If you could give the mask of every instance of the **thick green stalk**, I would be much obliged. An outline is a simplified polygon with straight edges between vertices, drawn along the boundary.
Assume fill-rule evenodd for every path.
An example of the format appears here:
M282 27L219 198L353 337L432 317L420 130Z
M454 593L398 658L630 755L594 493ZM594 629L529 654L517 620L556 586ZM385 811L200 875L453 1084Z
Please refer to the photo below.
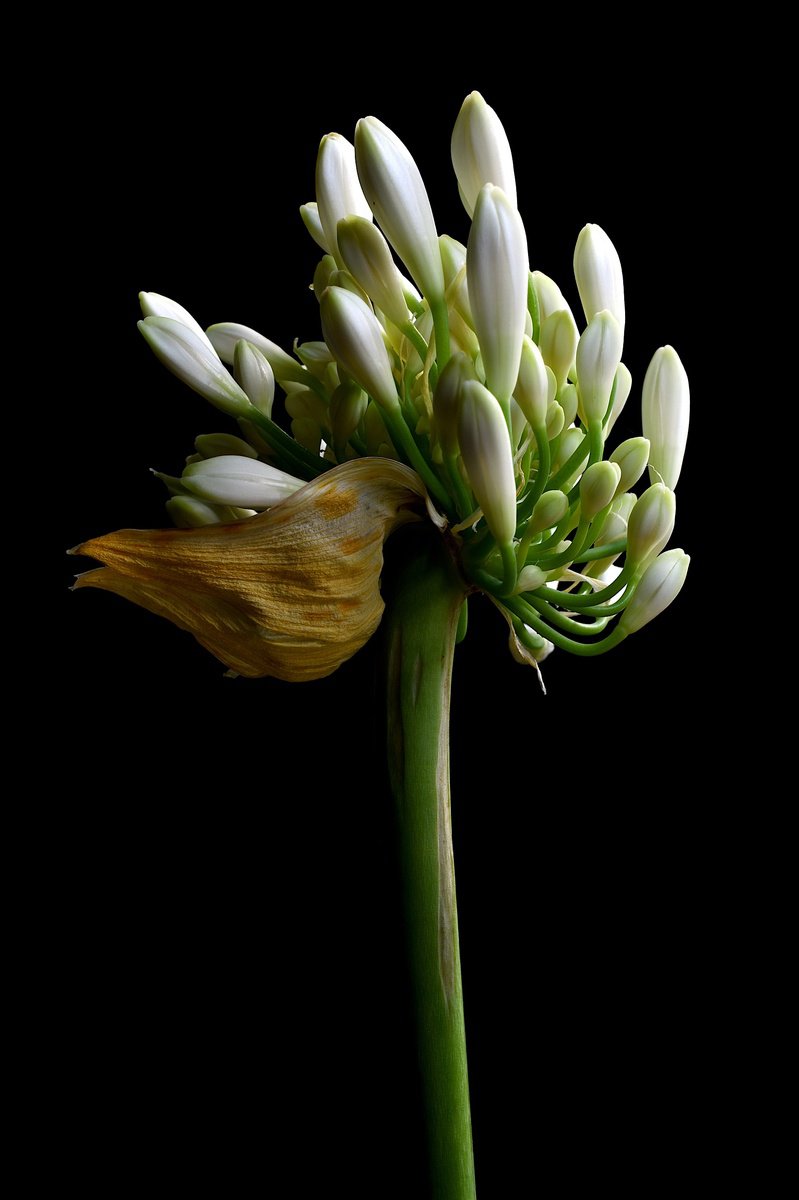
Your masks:
M475 1189L450 811L449 772L449 713L453 655L465 588L456 571L444 540L430 529L416 527L396 536L392 543L394 573L383 593L386 599L388 757L391 786L396 805L410 963L415 1000L420 1065L425 1100L432 1192L434 1200L474 1200Z

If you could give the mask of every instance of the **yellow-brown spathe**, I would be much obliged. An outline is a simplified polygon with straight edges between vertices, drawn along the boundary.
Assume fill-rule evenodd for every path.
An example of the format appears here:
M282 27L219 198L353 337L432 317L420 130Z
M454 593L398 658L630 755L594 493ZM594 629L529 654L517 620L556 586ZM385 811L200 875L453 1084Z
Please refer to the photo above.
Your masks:
M269 511L240 523L185 530L123 530L90 540L73 550L107 564L78 577L75 587L98 587L120 594L192 633L200 643L234 671L248 677L272 676L293 682L328 676L366 642L378 626L384 607L379 588L385 538L399 525L418 518L424 511L425 489L414 470L391 459L364 458L350 461L324 474Z

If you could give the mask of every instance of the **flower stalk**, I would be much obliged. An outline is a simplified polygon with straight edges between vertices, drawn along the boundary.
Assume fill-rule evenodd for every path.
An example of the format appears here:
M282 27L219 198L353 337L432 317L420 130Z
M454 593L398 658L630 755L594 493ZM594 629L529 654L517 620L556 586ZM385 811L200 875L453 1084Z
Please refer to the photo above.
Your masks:
M410 966L415 1002L419 1055L427 1123L431 1194L438 1200L475 1200L475 1188L450 807L449 756L449 716L453 657L466 591L444 540L422 525L395 539L392 555L393 570L384 587L386 614L387 743L390 786L395 803Z

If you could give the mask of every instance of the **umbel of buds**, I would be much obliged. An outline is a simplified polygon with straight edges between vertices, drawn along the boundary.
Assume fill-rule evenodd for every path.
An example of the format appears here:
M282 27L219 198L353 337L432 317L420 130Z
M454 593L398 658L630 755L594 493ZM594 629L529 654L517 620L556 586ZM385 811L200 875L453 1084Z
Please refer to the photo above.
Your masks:
M358 458L400 461L415 471L420 490L410 489L411 502L435 520L469 585L488 594L508 619L514 655L536 663L555 646L583 655L602 654L672 603L685 580L688 556L666 548L676 520L676 492L688 434L689 385L680 357L670 345L657 349L642 382L642 430L627 427L634 384L623 358L627 300L619 255L605 230L588 223L575 238L574 277L584 320L581 328L559 285L534 267L543 231L525 228L509 141L498 114L474 91L463 104L452 133L451 153L458 189L472 226L465 244L439 233L428 192L412 153L396 133L372 115L359 120L351 140L335 132L322 138L316 162L316 198L301 207L303 221L323 254L313 277L324 340L296 344L292 355L250 327L228 322L204 330L180 304L154 293L141 293L141 331L158 358L183 381L238 424L234 433L201 436L181 475L162 477L170 492L169 513L182 530L253 519L262 522L304 487L305 512L311 514L320 479Z

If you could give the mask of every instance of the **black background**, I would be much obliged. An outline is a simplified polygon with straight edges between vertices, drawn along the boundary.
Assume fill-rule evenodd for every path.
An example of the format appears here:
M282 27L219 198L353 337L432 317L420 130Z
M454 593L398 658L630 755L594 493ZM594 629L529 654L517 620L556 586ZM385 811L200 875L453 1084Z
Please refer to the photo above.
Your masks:
M50 1032L55 1110L70 1113L61 1155L91 1183L205 1183L221 1194L241 1194L245 1179L275 1195L425 1196L423 1147L375 681L377 638L330 679L304 685L223 679L223 669L185 634L110 594L66 591L76 565L61 550L114 527L165 525L162 489L146 468L177 472L197 433L228 429L227 420L165 373L136 331L139 289L158 291L183 303L203 325L227 319L251 325L283 345L320 336L315 300L307 288L318 254L296 212L312 196L317 140L333 128L351 137L356 117L374 112L407 142L423 171L440 230L465 240L468 228L449 161L449 135L464 94L476 87L498 111L511 138L532 266L554 276L579 314L571 267L574 240L586 220L602 224L622 255L628 311L625 357L635 381L618 439L640 432L639 388L651 353L667 341L678 349L692 382L692 435L680 484L675 541L694 556L685 591L667 614L606 657L582 661L557 652L545 665L546 698L532 673L510 660L504 624L489 604L471 604L471 632L456 656L452 726L454 831L478 1180L484 1200L524 1193L541 1177L566 1190L600 1178L640 1196L652 1181L677 1182L697 1149L712 1157L714 1097L730 1072L718 988L735 922L721 902L731 818L708 776L709 717L721 700L721 649L704 622L711 565L702 465L709 457L715 387L707 347L708 296L717 291L717 221L728 147L720 100L697 83L704 50L642 41L630 62L614 51L558 71L536 44L515 64L479 50L396 71L380 46L357 68L300 47L272 46L269 69L255 69L244 33L224 68L210 32L206 58L147 48L131 76L98 66L73 109L70 190L81 211L60 239L81 363L63 404L63 529L53 540L57 573L55 709L69 752L70 795L45 831L56 883L45 951L59 999Z

